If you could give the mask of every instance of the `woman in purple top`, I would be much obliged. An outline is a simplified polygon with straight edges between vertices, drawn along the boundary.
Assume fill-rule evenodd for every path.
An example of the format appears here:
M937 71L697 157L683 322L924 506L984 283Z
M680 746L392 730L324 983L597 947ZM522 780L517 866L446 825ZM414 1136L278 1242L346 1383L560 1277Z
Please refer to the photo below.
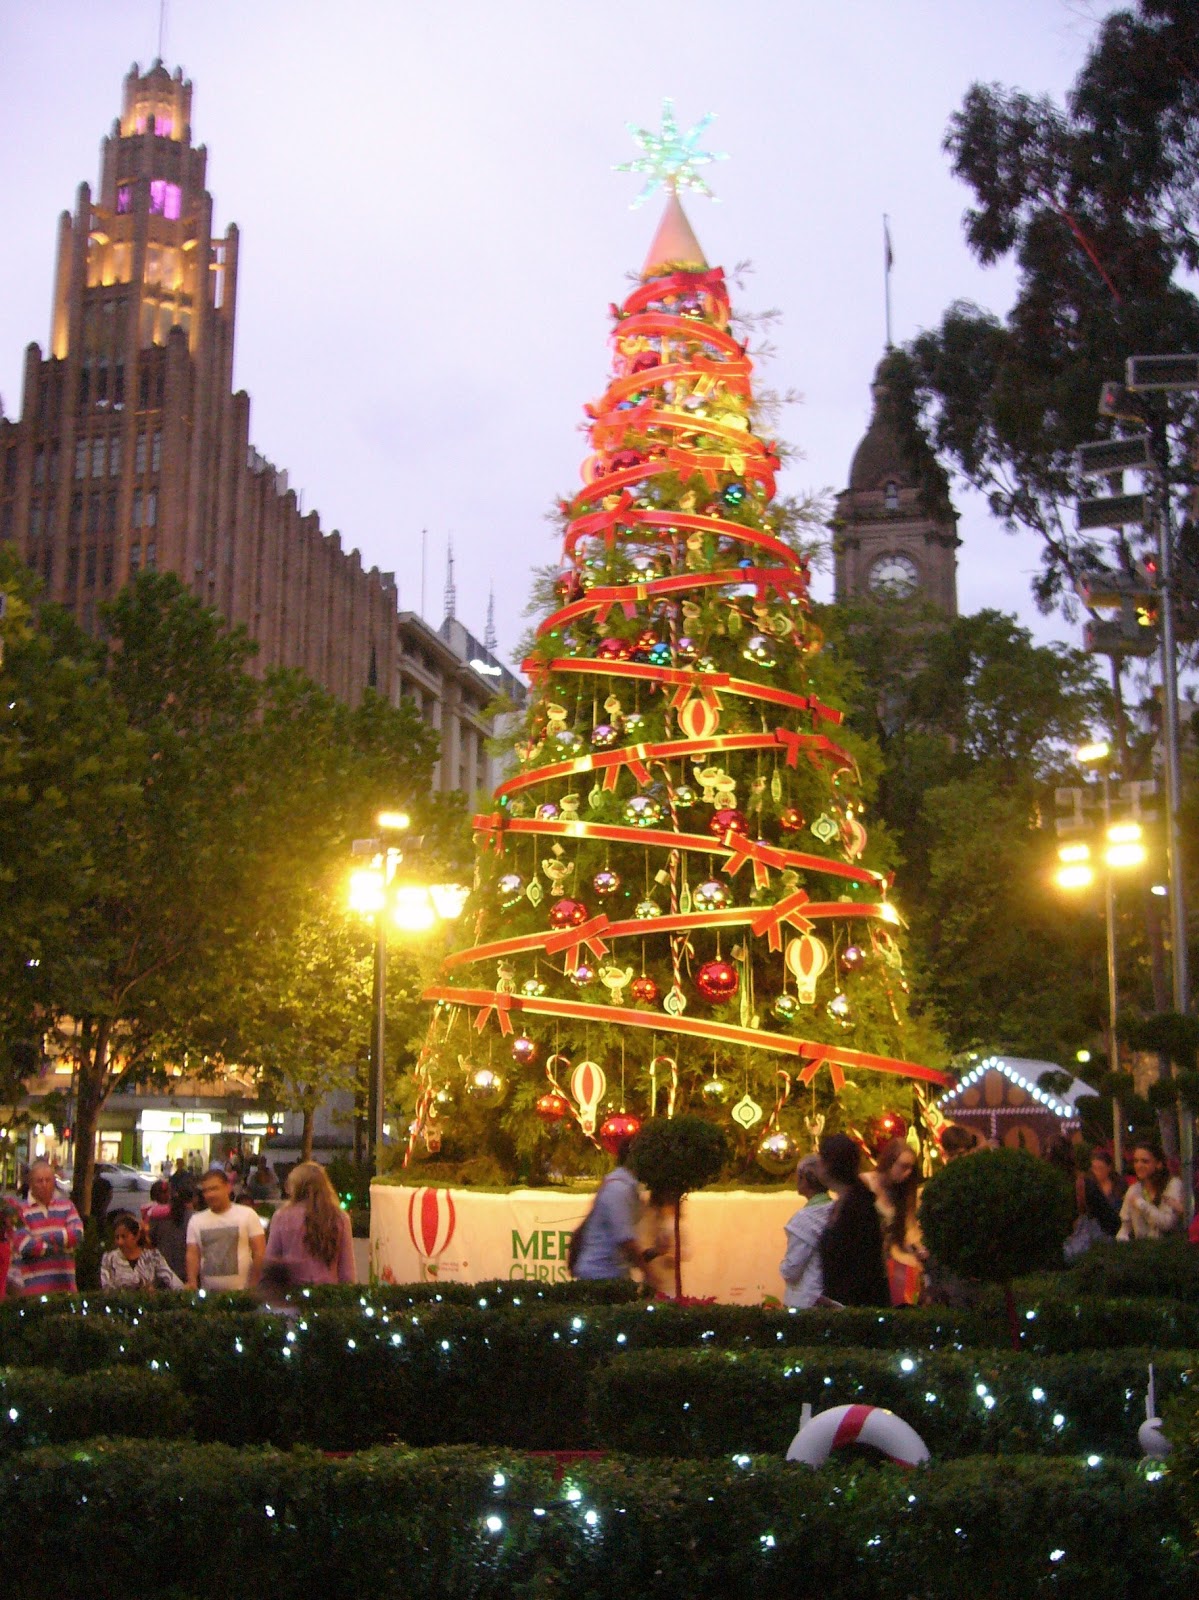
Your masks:
M265 1265L280 1264L291 1284L354 1283L355 1277L352 1236L349 1216L342 1210L326 1171L318 1162L303 1162L292 1169L287 1181L288 1200L271 1219L265 1255Z

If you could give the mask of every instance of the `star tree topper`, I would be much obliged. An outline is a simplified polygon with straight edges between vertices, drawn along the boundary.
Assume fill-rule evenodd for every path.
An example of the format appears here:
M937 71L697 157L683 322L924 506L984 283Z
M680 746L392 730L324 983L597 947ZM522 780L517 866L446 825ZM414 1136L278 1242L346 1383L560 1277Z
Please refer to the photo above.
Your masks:
M699 141L716 114L706 113L687 134L681 134L676 123L672 99L666 98L663 102L661 133L657 133L630 123L626 125L644 153L635 159L618 165L615 170L644 174L647 182L631 204L635 209L662 187L675 194L680 189L691 189L715 200L711 190L696 168L728 157L725 152L708 152L699 148Z

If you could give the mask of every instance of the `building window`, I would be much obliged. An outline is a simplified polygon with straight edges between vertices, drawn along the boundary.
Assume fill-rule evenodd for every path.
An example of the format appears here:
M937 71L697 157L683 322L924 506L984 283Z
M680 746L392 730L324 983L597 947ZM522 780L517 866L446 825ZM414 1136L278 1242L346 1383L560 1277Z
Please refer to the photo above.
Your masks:
M106 359L102 359L97 363L95 391L95 401L98 406L102 402L107 402L108 394L108 363Z
M105 467L107 452L107 439L104 435L92 439L91 460L91 476L99 478L105 476Z
M52 485L58 483L59 471L59 447L57 443L51 445L50 454L49 480Z
M33 473L33 481L35 485L42 485L45 480L45 470L46 464L44 447L39 446L34 456ZM9 460L15 460L14 456L10 455Z
M173 122L171 117L155 113L154 122L154 132L157 137L171 138L173 130Z
M119 362L114 367L113 380L113 404L117 407L123 407L124 401L124 364Z
M139 432L136 439L134 470L139 476L145 472L147 461L147 435L143 432Z
M91 536L99 532L100 517L102 505L102 497L97 493L89 497L87 519L87 531Z
M177 220L181 214L181 186L156 178L150 185L150 214L160 215L169 220Z
M0 540L8 540L12 537L13 514L12 501L5 501L0 512Z
M130 185L123 185L118 188L116 209L118 214L129 214L132 210L132 194Z
M102 571L102 581L105 588L111 587L113 579L113 560L114 554L112 545L106 545L103 550Z
M900 508L899 485L892 479L886 483L884 491L884 508L890 511L895 511Z
M145 567L147 571L151 571L156 570L156 543L150 540L145 547Z
M5 487L11 491L15 486L16 475L17 451L15 443L5 454L5 466L4 475Z
M42 520L43 510L41 502L36 500L31 503L29 515L29 536L32 541L40 537L42 530Z
M157 429L153 435L151 455L151 471L157 473L161 468L162 434Z
M145 500L145 527L150 528L156 527L157 515L157 490L150 490L147 494Z
M130 546L129 555L129 569L131 575L136 574L139 570L141 562L141 547L139 543L135 543Z
M67 583L68 589L73 589L77 585L79 566L79 551L77 546L70 546L68 552Z
M75 452L74 477L79 480L86 476L88 464L88 442L85 438L81 438L76 441Z
M109 475L115 477L119 475L121 458L121 438L119 434L114 434L110 440L109 457Z
M143 409L148 408L150 403L150 375L148 369L143 366L139 376L139 406Z
M76 492L72 497L70 509L69 526L69 531L74 534L78 533L81 527L83 499L82 494Z
M142 492L138 490L134 492L132 503L131 524L134 528L140 528L143 524Z
M96 550L94 546L89 546L85 552L84 577L85 587L94 589L96 578Z
M117 518L117 497L115 492L111 492L106 496L104 530L110 532L115 530Z
M53 572L53 551L52 547L48 545L44 553L42 570L44 583L49 585L52 580Z
M85 362L81 368L78 399L80 407L86 407L89 402L91 374L89 365Z

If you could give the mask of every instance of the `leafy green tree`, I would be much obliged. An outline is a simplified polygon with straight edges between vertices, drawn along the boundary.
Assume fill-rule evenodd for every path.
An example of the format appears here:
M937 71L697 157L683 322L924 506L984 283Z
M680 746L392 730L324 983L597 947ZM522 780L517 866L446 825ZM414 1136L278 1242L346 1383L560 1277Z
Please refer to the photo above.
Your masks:
M1199 350L1199 304L1185 280L1199 262L1199 14L1190 0L1143 0L1104 19L1064 106L997 84L974 84L951 122L945 143L955 173L974 193L965 221L967 243L984 266L1012 257L1019 273L1017 300L1003 319L969 303L957 303L909 348L916 368L908 402L924 409L938 453L985 496L1001 523L1033 529L1043 540L1043 560L1033 591L1047 608L1061 599L1078 573L1112 559L1099 536L1074 532L1070 501L1077 490L1070 461L1076 445L1095 437L1101 383L1121 376L1128 355ZM1179 457L1194 434L1197 407L1193 395L1157 412L1156 425Z

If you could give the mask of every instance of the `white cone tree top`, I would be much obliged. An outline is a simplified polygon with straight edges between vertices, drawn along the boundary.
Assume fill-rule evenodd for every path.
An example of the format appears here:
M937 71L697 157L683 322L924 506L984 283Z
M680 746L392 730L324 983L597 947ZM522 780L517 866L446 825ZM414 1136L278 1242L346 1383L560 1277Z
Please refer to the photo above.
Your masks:
M642 270L643 280L658 275L670 268L682 268L686 270L706 270L708 265L675 190L671 187L661 219Z

